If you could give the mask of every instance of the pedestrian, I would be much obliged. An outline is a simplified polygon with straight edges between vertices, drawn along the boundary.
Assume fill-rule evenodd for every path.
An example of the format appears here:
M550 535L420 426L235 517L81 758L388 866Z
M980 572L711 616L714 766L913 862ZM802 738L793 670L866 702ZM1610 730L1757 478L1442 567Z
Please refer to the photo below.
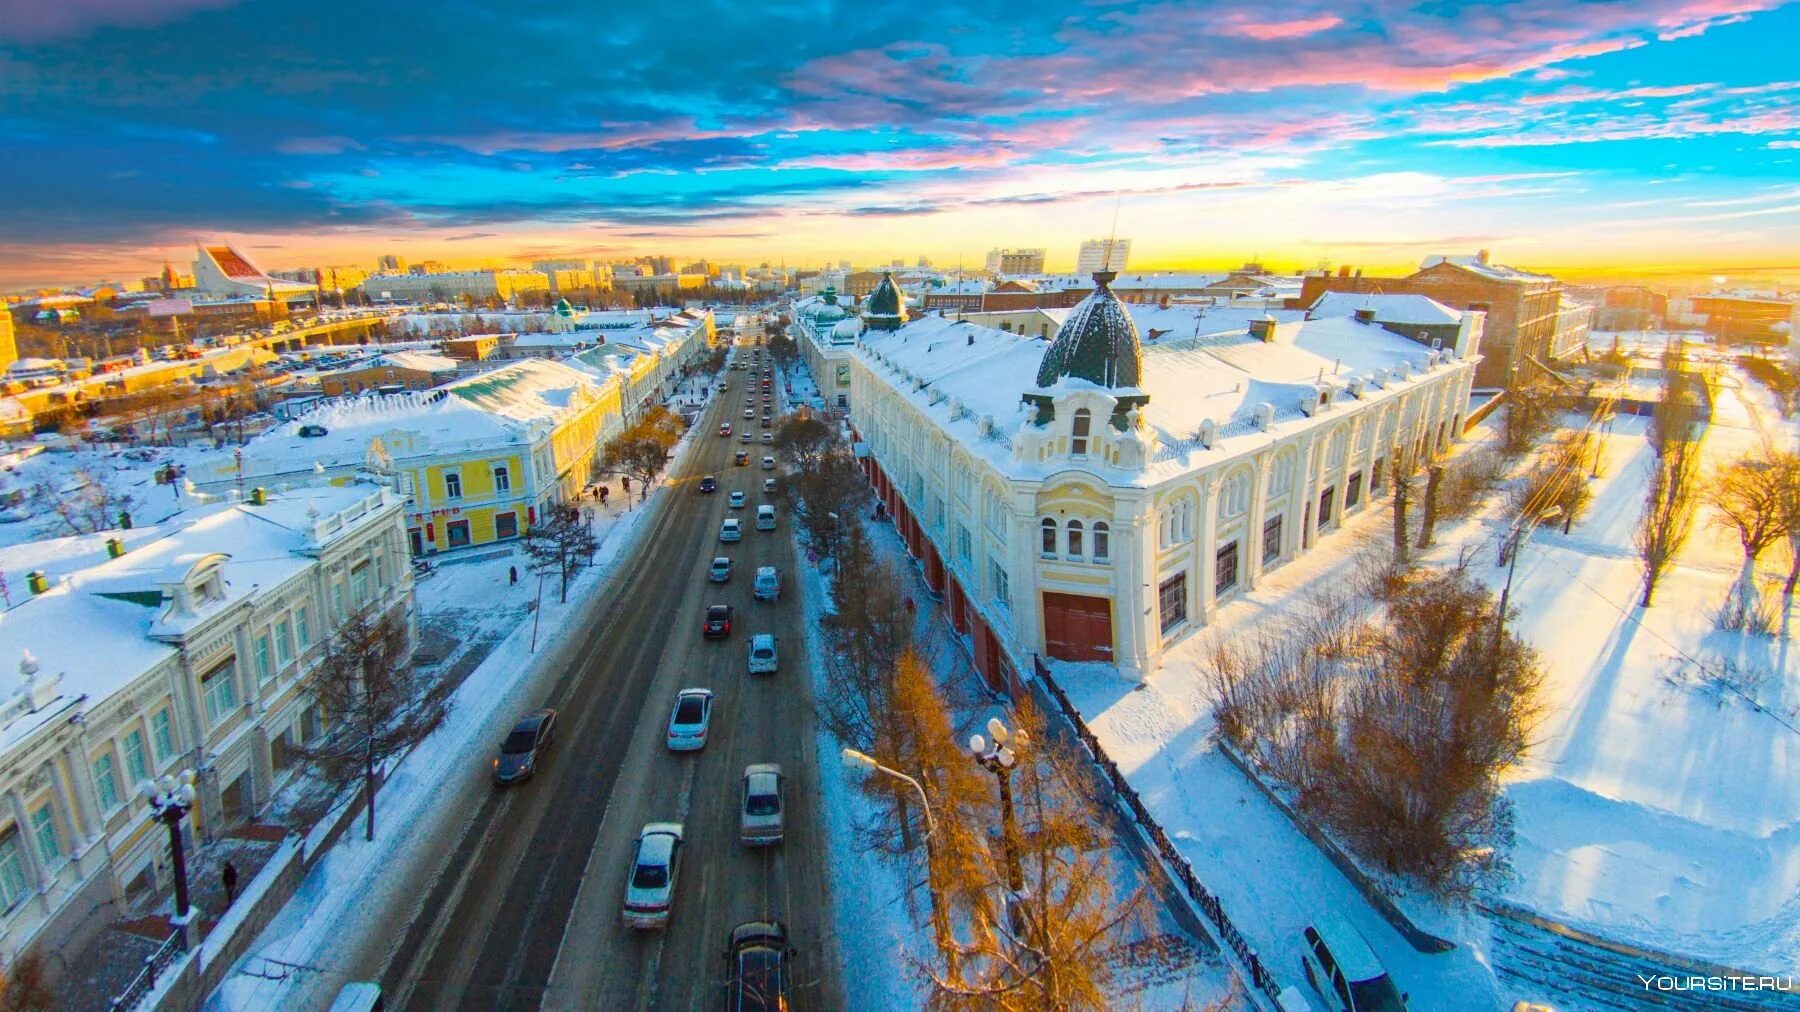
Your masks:
M518 582L518 575L516 565L512 566L509 566L509 586L516 586Z
M629 477L621 477L621 486L622 492L628 494L629 492Z
M227 861L222 870L222 879L226 894L226 906L229 907L233 901L238 880L238 872L233 862Z
M598 487L598 497L601 504L606 505L608 494L608 487L603 485Z
M914 601L908 594L904 600L904 605L909 616L915 614L916 610L916 606Z

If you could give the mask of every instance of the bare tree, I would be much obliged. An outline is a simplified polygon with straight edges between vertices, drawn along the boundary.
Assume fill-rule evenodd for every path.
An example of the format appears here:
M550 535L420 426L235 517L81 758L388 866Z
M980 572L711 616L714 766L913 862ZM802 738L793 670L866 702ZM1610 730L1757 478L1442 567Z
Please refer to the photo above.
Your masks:
M1792 454L1782 454L1773 459L1768 455L1732 462L1718 472L1700 495L1715 513L1714 523L1735 533L1745 556L1740 574L1732 590L1725 614L1727 627L1740 628L1758 607L1754 568L1762 553L1789 534L1788 487L1796 472Z
M427 676L409 663L411 647L403 609L395 608L379 615L365 607L346 618L332 637L320 661L310 690L323 710L341 720L339 727L318 745L295 748L296 755L316 768L328 782L340 787L361 781L368 806L366 839L374 840L378 765L406 751L429 736L449 716L449 685Z
M870 491L862 473L852 456L840 447L824 456L816 466L796 473L790 485L793 495L792 512L809 545L835 558L842 532L857 521L856 516L870 497Z
M1398 443L1392 449L1389 455L1390 476L1393 487L1392 511L1393 529L1394 565L1398 568L1405 568L1409 563L1409 519L1408 514L1413 491L1412 467L1407 451Z
M1422 551L1432 546L1438 510L1438 499L1445 472L1444 465L1434 463L1427 470L1427 474L1417 547Z
M1510 497L1510 507L1514 516L1526 521L1532 521L1558 510L1565 530L1585 512L1592 500L1592 490L1587 480L1585 464L1589 437L1584 433L1565 433L1552 442L1538 457L1527 471L1522 481L1513 488Z
M56 995L50 984L44 961L37 951L25 951L0 973L0 1012L52 1012L59 1007Z
M1666 380L1663 397L1653 413L1649 434L1654 456L1652 474L1633 542L1644 565L1644 589L1639 603L1644 607L1652 606L1656 585L1690 535L1697 506L1695 483L1701 451L1693 430L1697 413L1690 388L1678 378L1681 374L1671 372Z
M127 514L137 505L131 495L114 489L108 482L105 473L81 466L72 472L66 485L42 479L31 486L29 494L33 513L46 517L44 531L49 536L83 535L122 526L122 514Z
M785 460L802 472L813 469L841 442L836 428L808 414L798 413L786 417L775 430L774 443Z
M578 511L569 506L553 506L548 509L549 515L530 527L523 538L523 548L530 560L529 567L532 572L557 575L560 582L559 601L566 602L570 577L590 563L598 548L598 542L589 523L582 520Z
M912 639L912 621L904 606L902 577L892 564L876 559L860 523L849 522L833 578L833 610L820 619L827 644L826 664L831 674L822 701L821 719L839 742L866 752L878 749L891 716L894 670Z
M638 482L640 499L647 498L650 484L666 468L671 450L679 441L682 431L682 423L679 417L661 404L653 407L603 449L600 466L607 471L624 475Z
M1519 383L1507 391L1503 414L1502 445L1507 454L1516 457L1530 450L1554 426L1553 401L1556 391L1555 385L1548 377L1538 376Z

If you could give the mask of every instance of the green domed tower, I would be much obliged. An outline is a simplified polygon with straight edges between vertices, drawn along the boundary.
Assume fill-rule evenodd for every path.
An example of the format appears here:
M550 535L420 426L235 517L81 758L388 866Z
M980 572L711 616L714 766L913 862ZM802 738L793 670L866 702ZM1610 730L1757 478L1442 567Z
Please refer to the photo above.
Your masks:
M908 319L905 301L894 282L891 271L884 271L881 280L869 296L863 316L864 321L869 328L890 331L898 330Z

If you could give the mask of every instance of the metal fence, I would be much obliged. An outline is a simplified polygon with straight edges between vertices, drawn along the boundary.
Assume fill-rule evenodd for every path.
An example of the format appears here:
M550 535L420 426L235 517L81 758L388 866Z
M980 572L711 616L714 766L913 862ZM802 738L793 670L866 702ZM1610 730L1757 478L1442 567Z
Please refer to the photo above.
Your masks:
M1041 659L1034 655L1033 662L1036 674L1073 728L1078 738L1119 799L1130 812L1191 900L1213 925L1219 937L1237 955L1248 972L1253 986L1275 1001L1279 1001L1282 987L1225 912L1219 899L1199 881L1190 862L1175 848L1162 827L1151 815L1143 801L1091 731Z
M185 951L183 930L178 927L156 951L145 957L144 968L124 990L110 1001L110 1009L119 1012L134 1009L155 989L157 980Z

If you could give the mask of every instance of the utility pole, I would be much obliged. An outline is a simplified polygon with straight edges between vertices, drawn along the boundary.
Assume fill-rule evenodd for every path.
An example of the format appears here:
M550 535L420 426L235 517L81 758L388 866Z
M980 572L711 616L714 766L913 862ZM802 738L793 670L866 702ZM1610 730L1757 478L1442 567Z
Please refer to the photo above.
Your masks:
M1513 527L1508 536L1507 545L1507 574L1497 613L1494 647L1497 652L1504 642L1504 627L1511 587L1517 559L1525 541L1539 524L1561 515L1564 509L1559 505L1553 505L1544 511L1528 519L1522 518Z

